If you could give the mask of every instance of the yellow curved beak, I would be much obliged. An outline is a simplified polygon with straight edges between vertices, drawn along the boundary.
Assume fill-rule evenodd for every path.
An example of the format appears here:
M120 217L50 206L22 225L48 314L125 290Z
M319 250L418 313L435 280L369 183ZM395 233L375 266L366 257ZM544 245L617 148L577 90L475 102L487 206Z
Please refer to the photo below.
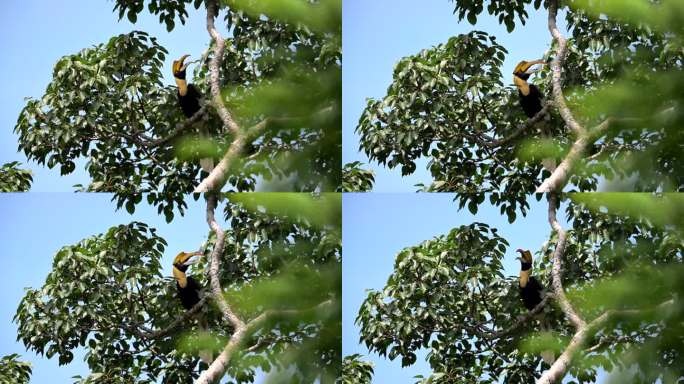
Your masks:
M514 69L513 75L514 74L527 73L527 72L531 66L539 64L544 65L547 63L542 59L538 59L538 60L529 61L524 61L524 60L518 63ZM537 71L539 70L534 71L528 73L532 73Z
M188 66L183 64L186 58L190 56L189 54L185 54L178 59L173 62L172 69L174 73L180 72L186 68L184 67Z

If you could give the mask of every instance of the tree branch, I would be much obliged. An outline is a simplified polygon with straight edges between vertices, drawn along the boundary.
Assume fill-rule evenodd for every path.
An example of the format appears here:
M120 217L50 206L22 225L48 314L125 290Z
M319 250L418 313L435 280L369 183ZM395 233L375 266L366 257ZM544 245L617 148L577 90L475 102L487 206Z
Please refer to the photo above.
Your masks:
M226 176L231 165L238 157L242 151L245 145L256 137L267 128L270 123L280 121L287 121L297 119L295 118L274 118L268 117L244 131L241 130L235 138L222 158L209 175L195 188L194 193L206 193L212 191L219 191L223 186L225 182Z
M577 329L585 325L585 321L579 316L570 303L565 295L562 283L561 276L562 258L564 255L566 240L566 233L561 226L556 217L556 206L558 202L558 196L554 193L547 194L548 204L548 221L553 230L557 232L558 238L553 255L552 276L552 287L557 300L561 308L564 313L575 327Z
M220 91L220 69L223 59L223 54L225 46L225 41L215 27L214 20L218 13L216 0L205 0L207 13L206 20L208 33L214 41L214 54L209 64L209 79L212 101L225 127L230 130L233 134L237 135L240 130L239 127L226 107L222 98Z
M229 359L232 354L242 341L246 332L246 325L232 310L224 298L222 289L219 279L220 258L224 248L225 234L215 219L215 211L217 204L217 196L214 194L208 194L206 198L207 202L206 219L210 229L214 231L216 236L216 240L210 256L210 266L209 271L210 283L213 295L224 317L232 326L234 331L222 353L211 364L207 370L202 373L195 383L200 383L207 384L215 382L225 372Z
M588 131L583 132L575 141L571 147L569 152L563 160L553 172L537 189L534 193L548 193L556 191L560 192L567 181L574 166L578 160L584 156L588 147L604 134L611 124L620 121L637 121L640 119L632 118L616 118L610 117Z
M560 32L557 26L556 21L558 6L558 0L551 0L549 5L548 24L548 28L552 36L556 41L558 45L555 56L551 63L552 79L552 93L555 105L556 105L561 116L568 127L576 134L577 138L573 144L568 154L547 179L537 188L536 193L545 193L562 190L563 186L567 180L574 164L584 153L590 142L587 132L575 119L567 105L563 94L561 80L562 68L567 52L567 41Z
M165 137L153 140L148 138L145 139L144 144L147 147L157 147L165 144L179 136L182 132L189 128L204 117L207 112L207 106L202 106L193 116L182 121L177 123L174 129Z
M154 339L162 337L167 335L177 328L177 327L186 322L196 314L201 311L202 308L206 303L209 297L205 296L196 304L190 309L185 312L180 316L176 318L173 322L163 329L151 332L140 332L139 335L145 338L150 339Z
M228 343L222 352L214 361L207 370L203 372L194 384L210 384L222 377L234 352L238 350L252 334L259 330L266 321L274 317L288 317L301 315L313 311L318 311L334 304L332 300L328 300L319 304L312 308L303 310L268 310L250 321L232 335Z
M234 161L238 158L244 147L246 142L245 135L241 133L234 137L235 138L222 158L209 175L204 179L200 183L192 193L208 193L213 191L217 192L220 191L224 184L229 170Z
M556 41L558 45L555 56L550 65L552 72L552 92L555 103L563 119L570 129L580 136L585 132L584 128L577 122L566 104L564 96L562 92L561 81L562 68L567 52L567 41L560 32L556 24L557 11L558 7L558 0L551 0L549 5L548 24L548 28L551 34Z
M548 114L549 106L548 104L545 104L541 110L534 116L521 123L511 135L504 137L504 138L487 142L486 145L491 148L501 146L511 141L519 136L533 126L542 119Z
M237 331L244 327L244 323L232 310L224 298L222 288L219 279L220 260L224 247L225 233L215 219L214 213L217 203L217 198L215 194L208 194L207 199L206 220L211 230L213 230L216 236L216 240L210 256L210 270L209 268L210 283L213 295L224 317L232 326Z
M543 373L541 377L537 380L537 384L550 384L558 382L564 377L575 355L581 352L580 350L606 322L615 316L633 316L643 314L650 311L659 311L666 310L673 305L675 300L671 299L660 304L651 309L643 310L608 310L589 323L583 325L579 328L562 354L556 360L548 370Z
M507 328L491 334L487 339L493 339L500 338L507 335L511 333L517 329L524 324L525 324L543 309L551 298L553 298L553 294L547 294L537 306L523 315L518 317L518 318L514 324Z

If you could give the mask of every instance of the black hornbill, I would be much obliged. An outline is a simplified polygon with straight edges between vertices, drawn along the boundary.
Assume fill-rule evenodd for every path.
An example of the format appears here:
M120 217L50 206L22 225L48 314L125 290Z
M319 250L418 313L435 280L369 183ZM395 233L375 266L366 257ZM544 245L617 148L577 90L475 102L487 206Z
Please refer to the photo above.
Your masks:
M522 300L526 308L531 311L542 301L542 295L544 288L541 284L535 277L530 275L532 267L532 255L529 250L517 249L516 251L522 255L516 259L520 260L521 268L519 278L519 289ZM546 350L541 352L542 359L548 364L551 365L555 360L553 351ZM542 317L541 321L542 331L548 331L550 327L548 325Z
M201 288L197 281L192 277L185 274L190 265L196 263L199 259L192 259L196 256L202 256L203 252L193 252L191 253L181 252L174 258L173 265L173 275L175 279L180 300L184 308L188 310L194 307L200 300L199 293ZM202 361L209 365L213 359L212 351L207 350L201 350L199 354ZM199 321L200 329L207 330L208 327L204 318L200 314Z
M520 260L521 267L519 279L519 285L521 297L525 306L529 310L534 309L542 300L541 296L543 289L543 287L535 277L530 275L532 267L532 253L528 250L517 249L516 251L522 255L516 259Z
M547 64L544 60L539 59L528 62L523 60L516 65L513 72L513 81L518 90L521 106L528 119L533 117L542 110L542 95L538 87L527 82L532 73L536 72L537 70L528 71L532 66L538 64ZM544 158L542 162L543 167L551 173L555 170L556 166L555 160L551 158ZM544 121L537 124L542 138L549 138L551 135Z
M200 99L202 99L202 95L198 89L192 84L187 84L186 77L186 72L187 66L191 63L184 63L184 60L191 55L186 54L173 62L172 69L175 81L178 87L177 94L179 103L182 111L186 118L190 118L200 110ZM210 173L213 169L214 163L212 158L201 158L200 165L205 172ZM208 140L209 136L205 129L200 129L200 138L204 140Z
M518 89L521 105L526 115L530 118L534 117L542 108L541 102L542 96L540 90L533 84L526 83L528 79L534 71L528 72L529 68L537 64L545 64L545 60L535 60L528 62L523 60L516 65L513 74L513 80L515 85Z
M200 301L199 295L200 287L196 280L192 277L185 274L189 266L197 262L199 259L193 259L194 256L199 256L204 255L200 252L196 252L190 253L180 252L175 258L173 262L173 275L176 281L178 293L182 304L185 309L190 309Z

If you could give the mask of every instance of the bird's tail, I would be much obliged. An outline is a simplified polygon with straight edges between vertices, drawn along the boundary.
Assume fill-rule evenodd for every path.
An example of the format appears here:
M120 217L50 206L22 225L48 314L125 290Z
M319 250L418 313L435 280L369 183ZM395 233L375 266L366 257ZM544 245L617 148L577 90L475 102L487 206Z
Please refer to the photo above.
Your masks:
M211 350L207 349L203 349L199 351L199 355L201 360L208 365L210 365L213 361L213 354ZM204 316L200 315L199 320L199 327L202 332L207 332L208 330L208 324Z
M214 163L212 158L201 158L200 161L201 168L207 173L211 173L214 168Z
M554 351L550 350L545 350L540 352L540 354L542 358L548 365L552 365L554 363L555 359L555 355ZM540 320L541 326L541 330L544 332L549 332L551 331L551 327L547 319L543 318Z
M537 126L540 132L542 140L548 140L552 139L552 135L550 131L550 127L548 126L549 122L545 119L537 123ZM542 158L542 167L551 173L553 173L557 166L555 158L551 157L547 158Z
M210 173L213 171L214 167L214 160L210 157L205 157L207 158L202 158L200 159L200 163L201 167L205 172ZM201 129L200 132L200 138L204 146L210 140L210 136L209 135L206 131L205 129Z

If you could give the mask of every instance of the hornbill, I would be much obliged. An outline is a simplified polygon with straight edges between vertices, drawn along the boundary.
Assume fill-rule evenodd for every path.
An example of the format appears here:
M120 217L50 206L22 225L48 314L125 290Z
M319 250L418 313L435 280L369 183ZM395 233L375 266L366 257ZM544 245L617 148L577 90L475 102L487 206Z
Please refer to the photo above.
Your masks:
M174 258L173 265L173 275L175 279L180 300L184 308L188 310L194 307L200 300L199 294L200 290L200 286L194 278L185 274L189 266L199 261L194 256L202 256L203 252L193 252L191 253L181 252ZM201 360L210 366L213 359L212 351L202 350L199 353ZM209 329L205 320L200 314L199 321L200 329L205 330Z
M542 95L538 87L533 84L529 84L527 81L531 75L539 70L529 70L533 65L540 64L547 64L544 60L540 59L528 62L524 60L518 63L514 69L513 76L513 81L518 90L521 106L528 119L533 117L542 110ZM542 162L543 167L551 173L555 170L556 166L555 160L550 158L544 158ZM544 122L539 122L538 125L542 138L548 138L551 136L547 126Z
M541 284L535 277L530 275L532 267L532 255L529 250L517 249L516 251L522 255L516 258L520 260L521 268L519 278L519 288L521 297L524 305L530 311L534 309L542 300L542 295L544 288ZM555 357L553 351L546 350L541 352L541 356L546 363L550 365L554 363ZM541 327L543 331L548 331L550 328L543 318L541 320Z
M178 87L177 95L180 106L183 113L188 119L200 110L200 100L203 96L198 89L192 84L187 84L186 79L186 72L187 66L192 63L184 63L184 60L191 55L186 54L173 62L172 69L175 81ZM201 158L200 165L205 172L210 173L214 167L214 163L212 158ZM208 140L209 136L205 128L200 128L200 138L203 140Z

